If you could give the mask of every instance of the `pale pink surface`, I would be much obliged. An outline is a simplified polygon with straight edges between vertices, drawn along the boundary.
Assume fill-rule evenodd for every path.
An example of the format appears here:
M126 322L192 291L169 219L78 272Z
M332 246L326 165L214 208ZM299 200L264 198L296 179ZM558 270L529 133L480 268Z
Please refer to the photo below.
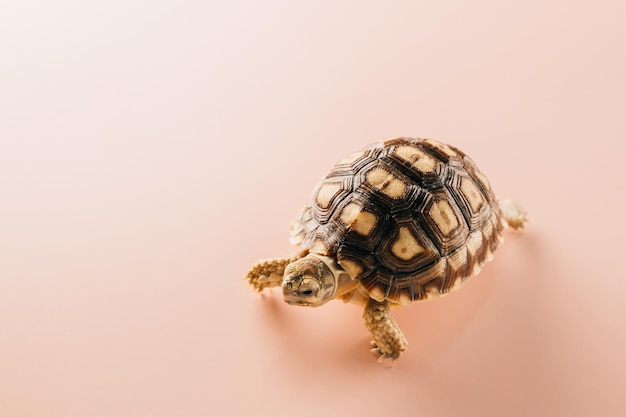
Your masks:
M399 2L386 6L369 2L213 2L140 1L66 2L4 1L0 11L0 417L296 415L357 416L626 416L626 298L623 153L626 133L626 7L622 1L489 1ZM373 141L400 135L433 137L458 146L473 157L501 195L514 197L527 208L531 221L525 234L508 234L494 261L460 291L435 302L419 303L394 312L411 345L394 368L378 365L368 350L369 339L357 307L334 302L320 309L288 307L275 290L262 297L248 290L241 279L256 259L289 253L288 224L322 175L338 158Z

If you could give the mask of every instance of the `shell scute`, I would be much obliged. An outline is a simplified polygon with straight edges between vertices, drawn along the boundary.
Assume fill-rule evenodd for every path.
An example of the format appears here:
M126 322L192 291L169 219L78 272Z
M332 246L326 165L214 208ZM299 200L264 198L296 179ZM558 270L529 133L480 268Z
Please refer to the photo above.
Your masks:
M406 272L415 272L415 266L419 264L425 266L434 263L440 256L439 251L414 219L410 217L406 217L399 220L394 219L389 226L389 230L380 245L376 251L375 256L380 266L390 271L394 271L399 273Z

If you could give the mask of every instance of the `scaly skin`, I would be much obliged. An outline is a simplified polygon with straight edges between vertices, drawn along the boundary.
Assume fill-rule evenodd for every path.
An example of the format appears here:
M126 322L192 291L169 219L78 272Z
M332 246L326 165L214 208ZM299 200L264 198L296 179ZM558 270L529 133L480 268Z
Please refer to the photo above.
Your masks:
M370 298L365 308L363 316L366 328L369 330L373 338L372 345L374 346L372 352L382 355L378 359L379 363L386 358L391 358L393 365L407 347L408 344L402 332L391 315L389 301L379 302Z
M246 279L256 292L261 293L265 288L281 286L285 269L289 264L301 258L306 255L309 251L303 251L288 257L262 260L256 263L249 271L245 279Z
M514 229L523 229L526 222L527 222L525 210L518 204L512 200L506 199L498 201L503 216L508 226Z

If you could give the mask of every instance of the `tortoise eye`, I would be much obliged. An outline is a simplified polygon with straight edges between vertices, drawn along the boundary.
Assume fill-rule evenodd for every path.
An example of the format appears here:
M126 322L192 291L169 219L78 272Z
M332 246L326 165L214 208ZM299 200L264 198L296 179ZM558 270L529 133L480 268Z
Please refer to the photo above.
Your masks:
M313 290L311 289L306 289L308 290L299 291L300 295L307 296L313 295Z

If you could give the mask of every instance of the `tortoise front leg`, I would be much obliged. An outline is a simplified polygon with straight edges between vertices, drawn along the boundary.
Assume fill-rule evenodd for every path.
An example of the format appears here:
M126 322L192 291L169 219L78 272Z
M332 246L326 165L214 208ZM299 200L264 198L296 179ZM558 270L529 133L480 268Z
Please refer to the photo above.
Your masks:
M289 264L301 258L306 255L309 251L302 251L289 257L269 259L259 261L250 269L245 278L255 291L260 293L266 288L271 287L280 286L282 282L285 269Z
M363 316L366 328L370 331L373 338L372 345L374 346L372 352L382 355L378 358L378 362L382 362L383 358L392 358L393 365L407 347L408 343L399 327L391 315L389 301L379 302L371 298L367 304Z

